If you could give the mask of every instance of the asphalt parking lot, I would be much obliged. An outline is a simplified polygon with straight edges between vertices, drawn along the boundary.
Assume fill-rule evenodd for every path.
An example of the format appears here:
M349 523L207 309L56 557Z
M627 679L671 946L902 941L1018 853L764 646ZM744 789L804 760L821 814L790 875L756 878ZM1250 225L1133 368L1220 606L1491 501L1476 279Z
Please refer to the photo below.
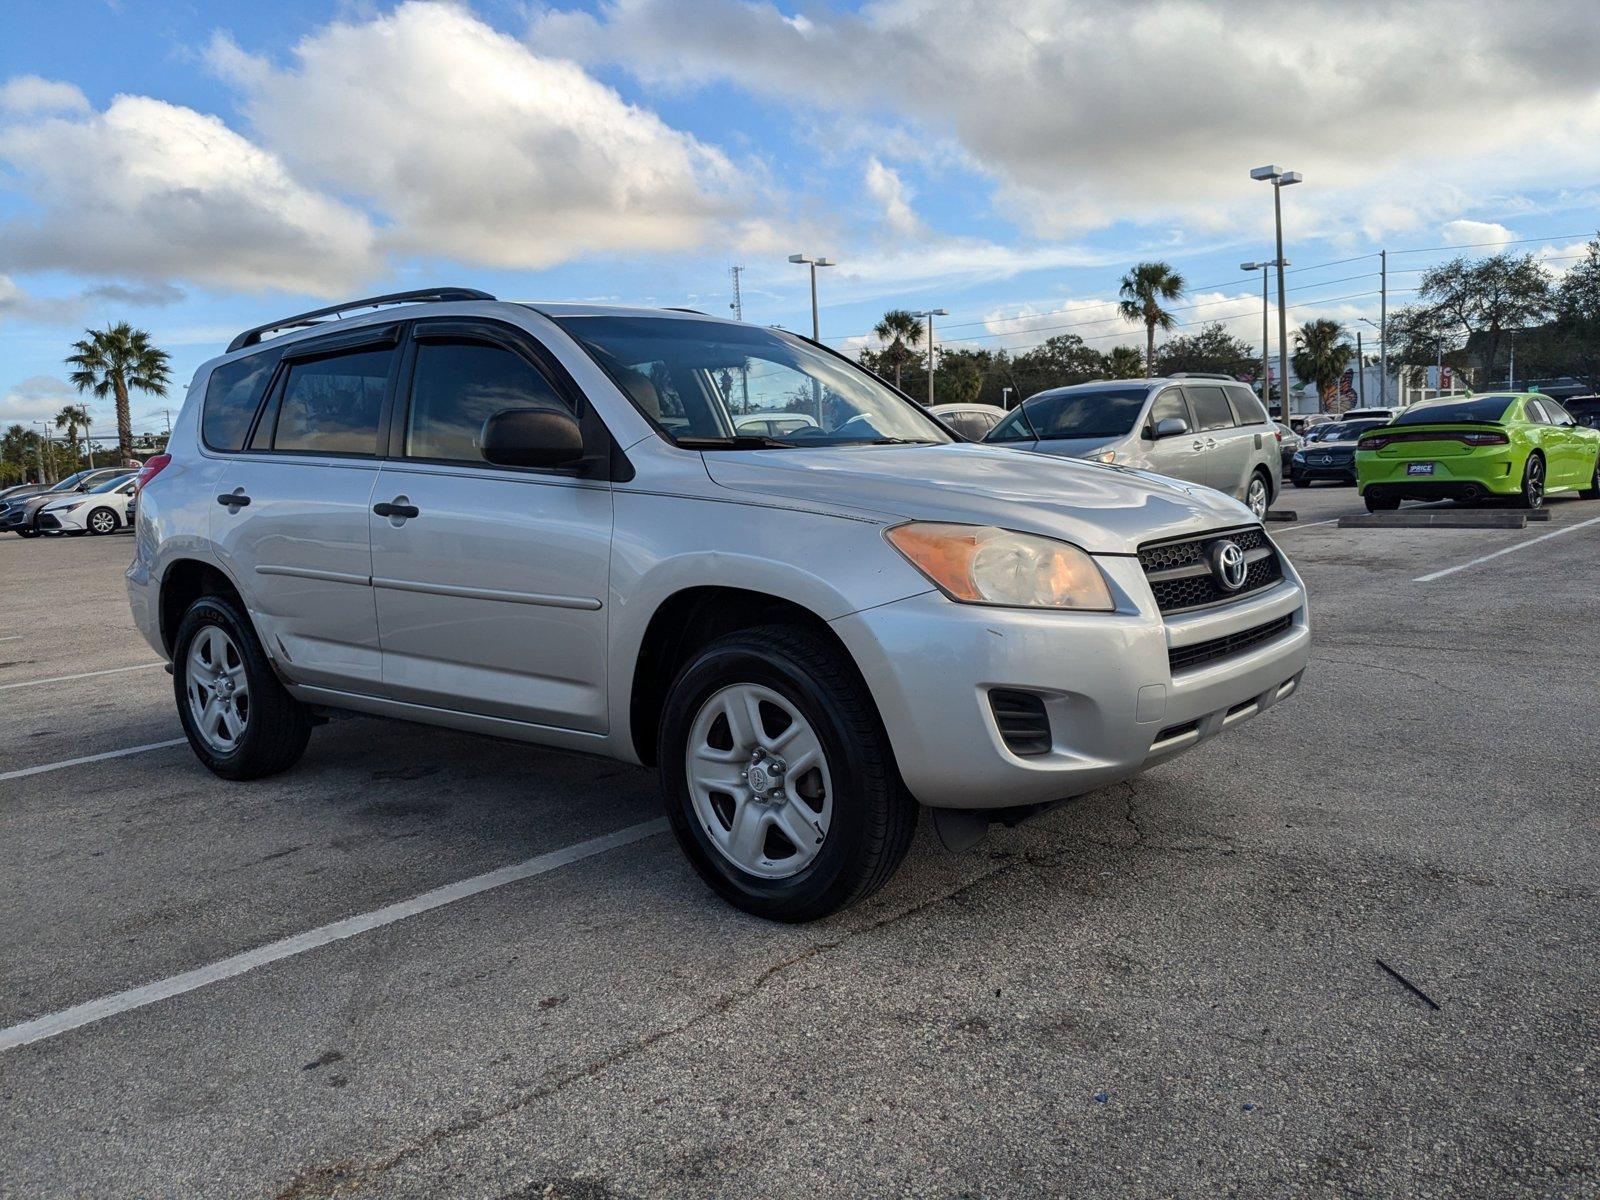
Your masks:
M1600 1194L1600 644L1594 635L1600 504L1554 499L1551 521L1521 530L1339 530L1336 516L1361 510L1352 488L1319 488L1286 496L1300 522L1270 527L1310 584L1315 636L1311 669L1297 698L1133 782L1085 797L957 857L939 847L926 820L898 877L867 905L808 928L768 925L723 906L661 833L653 775L633 768L399 724L352 718L319 729L299 769L266 782L230 786L205 773L182 744L167 676L132 628L121 584L129 538L0 539L0 1024L5 1030L621 830L612 848L0 1052L0 1194L23 1196L479 1197L1204 1195L1573 1196ZM1381 970L1378 957L1415 983L1437 1010Z

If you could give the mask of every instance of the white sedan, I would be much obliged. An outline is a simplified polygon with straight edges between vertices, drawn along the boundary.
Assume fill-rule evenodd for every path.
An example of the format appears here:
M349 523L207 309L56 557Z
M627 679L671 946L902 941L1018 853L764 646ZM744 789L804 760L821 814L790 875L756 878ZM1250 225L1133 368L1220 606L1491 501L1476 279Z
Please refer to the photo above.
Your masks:
M129 523L135 490L136 473L111 478L85 494L72 494L48 504L41 509L36 519L36 527L45 534L109 534Z

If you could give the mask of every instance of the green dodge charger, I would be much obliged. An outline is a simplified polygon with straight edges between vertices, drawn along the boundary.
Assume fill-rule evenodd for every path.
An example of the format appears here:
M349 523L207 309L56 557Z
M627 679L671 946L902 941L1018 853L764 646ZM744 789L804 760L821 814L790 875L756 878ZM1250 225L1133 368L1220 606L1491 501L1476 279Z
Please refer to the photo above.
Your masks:
M1600 498L1600 431L1581 426L1552 398L1536 394L1499 393L1429 401L1407 409L1387 425L1368 431L1359 440L1355 457L1358 487L1369 511L1393 510L1405 499L1474 501L1498 497L1513 498L1525 508L1539 508L1547 494L1577 490L1586 498Z

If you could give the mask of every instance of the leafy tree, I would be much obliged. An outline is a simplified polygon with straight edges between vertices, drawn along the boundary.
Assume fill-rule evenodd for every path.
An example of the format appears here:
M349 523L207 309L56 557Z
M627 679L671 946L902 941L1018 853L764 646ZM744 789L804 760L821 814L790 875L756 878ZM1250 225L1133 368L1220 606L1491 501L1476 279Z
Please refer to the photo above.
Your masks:
M1563 277L1554 294L1556 354L1560 370L1579 375L1592 387L1600 387L1600 234L1587 245L1586 257Z
M1196 334L1176 336L1163 343L1157 354L1156 374L1168 375L1178 372L1209 372L1254 378L1259 371L1260 361L1251 345L1229 334L1224 323L1219 321L1204 325Z
M914 349L921 344L924 334L924 326L909 310L895 309L886 312L883 319L874 327L874 335L885 345L879 359L894 372L895 386L902 387L902 368L914 355Z
M13 423L0 434L0 480L8 485L26 480L30 474L37 474L39 460L37 451L40 435L21 424Z
M1344 334L1343 326L1339 322L1324 318L1307 322L1294 333L1295 349L1291 358L1292 369L1299 379L1316 383L1320 398L1320 406L1323 411L1342 411L1337 402L1339 383L1354 356L1353 349L1339 340Z
M1126 346L1116 346L1105 357L1105 377L1115 379L1123 379L1135 377L1145 365L1144 358L1136 347Z
M64 430L75 459L82 457L77 431L81 428L87 436L91 421L91 414L87 406L82 404L66 404L53 418L55 427L59 430Z
M168 354L152 345L147 332L134 329L126 322L119 322L104 330L86 330L87 337L72 344L75 352L64 361L74 369L69 380L79 392L91 392L100 399L114 394L118 429L119 457L124 462L133 456L133 447L129 394L134 389L163 397L170 382Z
M1161 306L1163 301L1175 301L1183 295L1186 286L1185 279L1164 262L1139 263L1121 280L1119 312L1128 322L1144 324L1147 334L1146 377L1153 375L1155 362L1154 342L1156 329L1168 330L1174 326L1174 317Z
M1545 320L1552 308L1552 289L1548 275L1532 254L1517 256L1508 252L1475 261L1460 257L1428 270L1421 278L1416 303L1391 316L1390 344L1405 361L1432 361L1453 345L1465 346L1469 357L1488 375L1494 371L1505 334Z

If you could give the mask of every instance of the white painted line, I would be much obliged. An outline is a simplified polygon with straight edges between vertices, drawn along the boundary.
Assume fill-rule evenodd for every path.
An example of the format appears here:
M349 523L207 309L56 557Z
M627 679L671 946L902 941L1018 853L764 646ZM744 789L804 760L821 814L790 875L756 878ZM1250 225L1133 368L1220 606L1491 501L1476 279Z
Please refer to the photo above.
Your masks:
M173 739L79 757L52 763L0 773L0 782L27 777L76 766L143 753L149 751L185 744L186 738Z
M1298 522L1286 526L1281 529L1276 531L1280 533L1337 522L1340 518L1336 517L1325 520L1321 520L1313 522ZM1269 533L1274 532L1269 529Z
M1596 517L1559 529L1555 530L1454 566L1437 571L1415 578L1413 582L1430 582L1497 558L1529 547L1552 538L1600 523L1600 517Z
M165 662L154 662L125 667L94 671L0 685L0 690L6 690L73 680L166 666Z
M33 1043L251 971L259 967L418 915L475 895L548 872L664 832L668 826L665 819L654 819L439 888L358 916L347 918L192 970L0 1030L0 1052Z
M11 635L7 636L0 636L0 642L4 642L23 639L23 635Z

